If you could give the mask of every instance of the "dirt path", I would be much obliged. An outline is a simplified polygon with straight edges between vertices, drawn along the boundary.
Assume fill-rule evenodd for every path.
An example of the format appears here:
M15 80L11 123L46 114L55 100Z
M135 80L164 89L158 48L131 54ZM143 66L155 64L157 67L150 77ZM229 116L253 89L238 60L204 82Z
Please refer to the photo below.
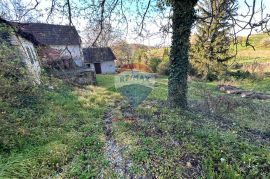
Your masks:
M109 108L105 113L103 118L104 120L105 127L104 131L105 131L106 138L105 155L108 160L110 163L110 165L114 171L119 177L124 178L133 178L132 174L130 174L128 170L131 165L131 161L129 161L122 157L121 150L122 149L118 147L112 136L112 117L110 113L111 108Z
M134 108L130 105L126 105L129 103L124 103L119 101L115 101L114 106L108 108L103 117L104 125L104 129L106 137L105 155L110 164L111 167L117 175L121 178L129 178L148 179L155 178L146 168L146 167L142 165L141 168L144 172L144 174L142 175L137 175L131 172L130 169L132 165L132 161L130 159L123 157L122 153L123 149L129 148L129 146L118 145L113 137L112 133L113 129L113 122L118 122L112 119L119 116L113 116L112 111L116 109L118 106L124 121L128 122L130 121L135 122L132 120L138 120L137 116L136 116Z

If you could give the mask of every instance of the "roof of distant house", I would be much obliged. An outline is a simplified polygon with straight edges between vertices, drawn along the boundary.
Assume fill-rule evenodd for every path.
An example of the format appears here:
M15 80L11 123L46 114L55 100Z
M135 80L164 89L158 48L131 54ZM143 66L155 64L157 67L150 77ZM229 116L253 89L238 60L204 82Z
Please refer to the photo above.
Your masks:
M40 44L45 45L80 45L81 41L80 37L75 27L73 26L63 25L59 25L40 23L20 23L12 22L12 24L20 29L25 32L33 34L33 35L37 40Z
M116 58L111 48L107 47L101 47L97 48L84 48L83 50L84 58L85 62L91 63L107 61L112 61L116 60Z

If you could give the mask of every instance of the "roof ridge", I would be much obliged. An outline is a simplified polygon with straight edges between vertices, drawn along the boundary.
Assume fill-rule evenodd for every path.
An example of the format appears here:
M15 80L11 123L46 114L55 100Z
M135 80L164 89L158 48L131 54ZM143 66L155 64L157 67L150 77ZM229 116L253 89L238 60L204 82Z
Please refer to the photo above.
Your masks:
M82 49L99 49L97 48L101 49L103 48L104 49L112 49L109 47L87 47Z
M54 24L47 23L37 22L15 22L11 21L9 22L19 24L26 25L33 24L42 25L46 25L59 26L68 27L72 27L77 28L73 25L68 25Z

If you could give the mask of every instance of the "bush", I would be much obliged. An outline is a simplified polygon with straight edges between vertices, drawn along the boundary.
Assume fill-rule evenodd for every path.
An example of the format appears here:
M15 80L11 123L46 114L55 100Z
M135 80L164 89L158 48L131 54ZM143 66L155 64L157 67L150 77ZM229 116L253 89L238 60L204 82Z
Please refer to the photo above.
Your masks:
M250 72L246 71L242 71L238 70L235 72L227 72L225 76L226 77L232 77L238 80L241 79L254 78L254 74L253 76Z
M34 87L32 82L28 77L28 73L27 69L25 65L20 58L18 50L15 47L11 46L7 43L2 43L0 47L0 101L9 103L13 106L28 105L28 103L32 98L31 96L35 95L35 91L36 87Z
M168 58L164 58L162 62L158 65L157 70L157 72L161 75L169 75L169 56Z
M148 65L152 72L155 73L157 72L157 68L159 64L160 64L162 60L158 58L151 58L149 61L149 65Z
M232 65L232 67L230 68L237 70L242 68L243 66L243 64L235 63L237 64Z

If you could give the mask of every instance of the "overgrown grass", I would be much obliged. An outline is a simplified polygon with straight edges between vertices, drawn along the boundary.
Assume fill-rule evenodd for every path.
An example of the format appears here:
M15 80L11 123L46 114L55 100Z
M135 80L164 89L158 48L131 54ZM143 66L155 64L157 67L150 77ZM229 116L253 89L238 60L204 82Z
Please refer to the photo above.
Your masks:
M123 157L130 162L129 172L137 176L163 178L269 178L270 164L270 124L269 120L270 112L270 101L246 100L236 96L230 96L220 93L216 88L217 82L207 83L190 81L188 95L190 111L183 111L166 107L167 89L167 77L158 78L155 85L147 99L138 107L133 110L125 110L129 108L128 101L124 100L114 87L114 75L97 75L98 87L73 88L62 84L57 81L46 86L39 91L42 97L38 105L34 104L18 108L14 108L4 103L0 103L1 107L1 124L6 120L14 120L8 128L1 127L0 178L109 178L116 176L105 156L104 149L106 140L105 136L103 116L106 109L110 106L116 106L110 111L113 119L118 119L113 121L112 136L121 150ZM247 89L269 92L269 78L259 81L238 81L233 83Z
M115 75L97 75L97 82L98 84L96 85L103 87L107 89L108 90L113 91L117 90L115 88Z
M113 135L116 140L118 145L123 149L123 154L127 159L132 161L131 172L137 176L153 176L159 178L252 178L269 178L270 162L270 143L269 139L270 131L269 132L270 124L269 118L270 114L270 103L268 102L246 100L238 97L224 95L216 89L216 83L206 83L190 82L189 86L189 100L191 100L190 112L184 112L180 110L174 110L166 107L167 87L167 79L158 79L154 89L146 101L137 108L133 115L134 119L130 121L130 117L125 119L125 111L114 112L115 117L123 116L113 124ZM247 83L244 88L249 89L248 85L256 86L262 83L268 84L267 80L265 81L255 81ZM267 86L260 85L260 91L269 90Z
M104 136L102 116L107 104L114 98L120 97L102 88L96 87L88 87L81 89L68 87L58 82L57 82L44 89L39 89L42 96L42 100L39 104L17 109L6 105L4 111L1 116L1 121L10 120L14 121L5 134L5 129L1 128L1 142L5 142L1 145L0 162L0 178L44 178L61 176L65 178L78 177L83 178L96 177L100 175L108 176L110 172L107 171L108 163L104 156L103 150L104 144Z

